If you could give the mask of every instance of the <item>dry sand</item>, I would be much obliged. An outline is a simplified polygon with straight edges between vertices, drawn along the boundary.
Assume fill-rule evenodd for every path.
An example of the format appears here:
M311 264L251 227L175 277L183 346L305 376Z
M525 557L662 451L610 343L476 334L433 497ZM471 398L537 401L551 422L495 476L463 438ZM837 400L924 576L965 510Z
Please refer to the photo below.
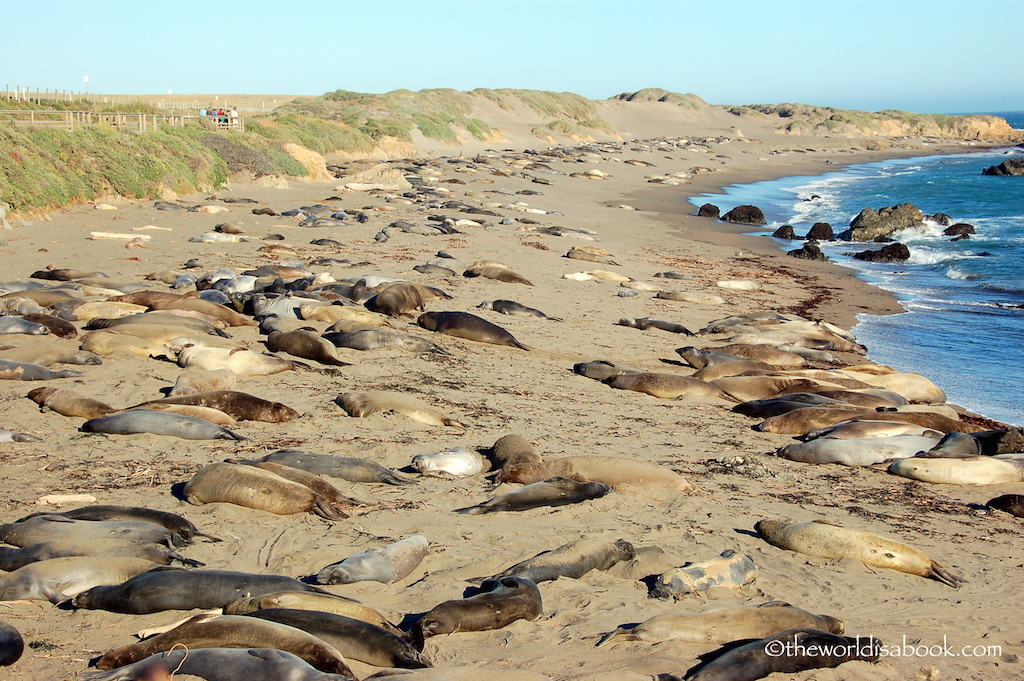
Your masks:
M215 568L306 577L353 553L419 533L430 539L430 553L412 574L391 586L367 582L329 589L362 600L397 622L467 593L476 579L584 535L626 539L645 552L634 564L539 585L545 607L541 619L487 632L464 632L428 639L425 652L437 668L470 667L467 678L511 678L514 669L549 679L650 679L666 672L681 676L717 645L625 642L594 648L602 633L661 614L778 600L844 619L847 635L875 636L891 644L1001 647L999 656L894 658L796 674L795 679L1008 679L1021 677L1022 638L1020 574L1021 520L978 506L1000 494L1022 491L1020 483L974 488L912 483L879 470L793 463L769 455L790 438L751 431L754 420L731 412L727 402L670 401L616 389L571 373L574 362L605 359L663 372L689 374L672 349L708 341L614 325L620 317L656 317L698 329L712 319L761 309L796 310L849 327L856 312L898 310L893 299L835 266L788 259L763 239L737 235L741 230L691 216L687 196L733 182L823 171L829 158L846 163L921 152L919 145L877 153L832 149L767 156L771 148L815 145L788 138L762 143L737 139L699 157L693 152L622 153L585 163L551 163L566 172L599 168L613 177L602 181L547 174L549 187L482 169L474 174L446 167L441 184L467 203L518 200L565 216L529 215L543 224L592 229L597 243L520 231L513 225L463 229L464 234L436 237L399 233L381 245L372 236L393 219L423 222L424 213L360 193L337 192L339 182L291 183L284 189L236 182L229 195L257 199L281 211L340 195L345 210L388 204L397 212L371 213L371 223L334 229L297 227L296 218L254 216L241 204L220 215L157 212L150 201L122 201L115 212L78 206L3 235L4 280L22 279L45 266L103 270L116 280L133 279L198 258L205 268L243 268L280 261L256 250L265 243L194 244L187 239L229 220L256 237L278 232L307 259L331 255L361 264L327 269L338 279L374 273L442 287L455 299L428 302L428 310L468 310L508 329L532 351L432 335L405 318L394 326L442 344L451 354L413 354L398 350L348 351L360 361L333 374L304 370L240 380L237 389L293 406L303 418L283 424L245 422L237 428L246 442L197 442L152 435L111 436L79 433L82 420L41 412L24 394L38 385L60 385L123 407L160 396L182 371L170 362L118 354L72 378L40 383L0 381L4 428L41 436L45 442L0 444L0 521L9 522L35 510L38 496L57 492L94 494L100 503L148 506L183 514L224 543L195 542L184 553ZM509 432L524 435L548 458L584 454L630 457L666 465L701 487L695 494L652 488L619 488L600 499L563 507L474 516L451 513L519 485L494 485L482 476L460 479L425 477L412 487L337 482L344 491L379 505L334 524L308 514L280 516L226 504L190 506L171 492L203 465L230 457L253 457L285 447L368 458L398 470L409 466L413 456L458 446L485 447ZM133 632L179 620L181 612L131 616L22 602L0 605L0 617L19 627L30 647L4 679L74 679L99 652L134 641ZM844 560L817 560L769 546L752 529L761 518L825 519L911 543L966 581L959 591L927 579ZM716 589L675 602L650 599L643 578L732 548L753 557L761 575L741 590ZM419 425L396 413L351 419L332 400L343 391L397 390L420 397L467 425L465 430ZM618 295L617 283L568 281L562 274L599 268L673 288L715 292L728 300L717 307ZM411 270L445 248L466 264L483 259L503 261L535 283L534 287L482 279L427 277ZM117 242L87 240L90 230L127 231L143 225L159 225L148 248L127 250ZM474 310L481 300L512 299L566 320L562 323ZM571 247L587 242L612 252L619 266L599 265L562 258ZM646 176L712 165L716 170L678 187L647 185ZM722 291L714 282L749 278L765 285L753 293ZM498 189L543 191L543 196L469 195ZM263 348L255 328L231 332L254 348ZM327 235L346 244L340 251L308 244ZM677 282L652 277L667 269L693 277ZM8 335L5 344L34 344L48 339ZM612 157L650 161L655 169L611 161ZM361 679L378 670L353 661ZM610 208L623 202L644 210ZM206 204L204 195L182 199Z

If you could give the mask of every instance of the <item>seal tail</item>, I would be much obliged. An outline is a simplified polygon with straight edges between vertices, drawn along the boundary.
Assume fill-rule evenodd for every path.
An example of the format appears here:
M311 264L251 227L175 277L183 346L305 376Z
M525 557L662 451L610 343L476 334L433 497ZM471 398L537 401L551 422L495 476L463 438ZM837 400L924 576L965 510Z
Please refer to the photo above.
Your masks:
M222 428L218 439L228 439L238 441L243 441L247 439L245 437L231 431L226 428Z
M632 629L620 627L615 630L604 635L594 646L597 647L604 645L615 640L640 640L639 637L632 633Z
M317 515L328 520L342 520L350 517L349 515L341 510L336 506L323 497L317 496L316 500L313 506L310 510Z
M932 561L930 567L930 571L925 576L934 579L954 588L960 588L961 580L948 571L936 562Z
M202 567L206 565L205 563L192 559L187 558L176 553L172 552L171 555L172 560L176 561L186 566L191 567Z
M481 514L485 512L482 507L478 506L472 506L459 509L454 509L454 513L467 514L472 515Z
M196 536L200 536L206 538L209 542L214 543L224 541L220 538L197 530L193 533L195 537Z
M527 351L531 351L533 349L532 348L523 344L517 340L513 339L514 341L514 346L522 349Z

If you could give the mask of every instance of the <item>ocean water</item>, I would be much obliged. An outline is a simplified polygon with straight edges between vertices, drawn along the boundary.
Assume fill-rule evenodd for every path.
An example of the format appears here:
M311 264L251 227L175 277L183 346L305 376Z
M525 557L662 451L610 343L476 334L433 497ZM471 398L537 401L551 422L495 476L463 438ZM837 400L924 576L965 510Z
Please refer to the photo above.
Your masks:
M977 229L969 240L954 242L942 234L943 227L927 222L923 229L898 232L893 237L909 246L911 260L901 263L865 263L843 254L879 246L845 242L821 243L831 260L859 271L863 279L895 294L907 312L895 315L859 315L854 334L869 348L868 358L903 371L916 371L932 379L945 390L950 401L988 417L1015 425L1024 425L1024 177L983 177L980 171L1013 155L1024 155L1024 148L957 155L931 156L858 165L815 177L796 177L724 188L724 194L707 194L691 198L692 204L714 203L724 212L737 205L754 204L766 214L767 235L783 224L791 224L800 237L816 222L829 222L838 235L864 207L880 208L910 202L927 214L944 213ZM1017 128L1024 129L1024 112L999 114ZM781 249L790 250L803 243L777 240Z

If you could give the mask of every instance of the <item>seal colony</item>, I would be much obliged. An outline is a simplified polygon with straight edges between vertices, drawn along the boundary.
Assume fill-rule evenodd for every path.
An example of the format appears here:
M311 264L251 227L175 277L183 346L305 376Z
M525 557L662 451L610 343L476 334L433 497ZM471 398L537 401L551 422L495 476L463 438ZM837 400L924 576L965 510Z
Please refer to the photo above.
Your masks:
M80 208L19 235L16 282L0 284L7 317L46 313L72 326L58 334L10 322L2 344L13 346L0 388L8 437L0 446L6 485L3 540L27 546L0 552L14 569L3 581L25 597L65 600L67 578L77 579L68 619L38 600L5 608L0 638L17 678L71 678L87 670L83 659L120 660L122 673L90 672L93 678L145 678L157 667L212 679L221 665L251 679L322 678L299 656L264 649L273 640L329 669L364 679L386 666L433 667L452 678L682 678L709 654L725 653L693 678L711 678L754 660L758 674L842 665L852 676L898 680L919 674L921 660L877 659L873 646L898 641L910 616L922 642L961 631L964 644L999 643L1009 655L1024 653L1003 631L1017 615L1013 592L1021 543L1019 437L962 414L924 377L870 365L848 327L854 310L884 306L865 285L841 279L842 295L811 288L840 275L826 266L673 236L679 227L708 231L714 223L652 212L662 196L678 210L689 192L670 185L628 198L640 211L608 205L662 177L691 170L756 144L741 137L666 138L389 162L372 172L391 174L396 188L348 189L369 165L351 161L333 167L342 180L283 189L236 184L264 204L257 208L207 195L169 204L226 206L247 241L198 243L189 238L218 231L224 215L164 210L149 201L119 203L117 231L150 223L169 226L129 260L111 243L87 241ZM763 654L772 637L844 643L839 633L872 641L872 650L837 658L806 657L775 664ZM1014 673L1016 664L958 658L931 662L948 678ZM34 506L44 492L93 494L104 510ZM130 558L135 577L86 584L100 565ZM766 518L803 528L774 542ZM229 618L213 626L193 616L221 607ZM138 643L133 633L191 620ZM942 476L901 477L929 466L953 472ZM32 641L54 644L61 652L42 655ZM718 647L752 639L760 643L726 652ZM82 562L83 547L111 552ZM891 613L894 592L911 612ZM188 525L146 508L188 516ZM587 277L562 278L582 266Z

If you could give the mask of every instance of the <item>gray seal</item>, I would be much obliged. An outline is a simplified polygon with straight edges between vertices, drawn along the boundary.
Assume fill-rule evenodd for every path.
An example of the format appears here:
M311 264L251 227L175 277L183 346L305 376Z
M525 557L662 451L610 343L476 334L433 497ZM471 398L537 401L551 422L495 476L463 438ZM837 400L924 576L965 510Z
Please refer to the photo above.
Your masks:
M83 424L79 430L86 432L117 434L131 434L146 433L170 436L193 440L202 440L225 439L239 441L245 438L225 428L204 419L162 411L140 409L92 419Z
M31 363L0 359L0 379L13 380L47 380L70 377L81 376L83 372L72 370L53 371L44 366Z
M199 535L213 542L220 542L218 538L200 531L192 522L177 514L149 508L111 505L91 505L63 512L41 513L31 514L16 522L41 515L60 516L73 520L92 521L142 521L157 524L178 535L186 542L190 542Z
M373 581L390 584L402 579L410 574L422 561L428 551L429 540L420 535L414 535L382 547L376 547L363 551L324 568L318 574L316 579L319 584L348 584L363 581Z
M468 313L456 312L432 312L421 314L416 322L422 327L435 332L479 342L516 347L526 350L530 348L516 340L510 332L479 317Z
M497 300L493 301L483 301L477 307L478 309L491 310L503 314L510 315L531 316L552 321L565 321L561 318L557 317L551 317L539 310L527 306L511 300Z
M277 463L320 475L339 478L350 482L379 483L398 485L415 484L418 480L397 473L375 462L365 459L324 454L309 453L295 450L281 450L262 457L259 462Z
M42 542L64 539L86 540L111 538L178 546L184 545L185 541L182 536L156 523L144 521L96 521L72 519L59 515L35 515L8 524L0 525L0 541L16 546L23 547Z
M0 570L13 571L30 564L55 558L72 557L103 556L142 558L158 565L165 565L175 561L191 567L201 567L203 563L189 559L162 545L145 542L110 539L98 539L80 540L71 538L33 544L22 548L0 547Z
M198 677L207 681L237 681L242 678L248 681L351 681L350 677L321 672L291 653L271 648L253 649L208 648L193 650L178 649L164 653L158 653L130 665L110 671L85 673L81 677L87 681L142 681L161 677L153 675L162 673L167 677L173 673Z
M536 620L543 612L541 595L535 583L527 579L516 577L503 577L497 582L492 590L464 599L447 601L437 605L416 622L410 634L415 645L421 649L426 638L461 631L484 631L502 628L520 619Z
M577 579L594 570L604 571L624 560L632 560L635 556L635 549L631 543L623 539L612 542L597 538L581 538L535 556L512 566L498 574L483 581L480 587L487 592L503 578L511 576L528 579L535 583L566 577Z
M471 514L479 514L506 511L521 511L544 506L560 506L603 497L612 489L609 485L599 482L582 483L565 477L556 477L527 485L512 492L500 495L480 504L455 510L456 513Z

